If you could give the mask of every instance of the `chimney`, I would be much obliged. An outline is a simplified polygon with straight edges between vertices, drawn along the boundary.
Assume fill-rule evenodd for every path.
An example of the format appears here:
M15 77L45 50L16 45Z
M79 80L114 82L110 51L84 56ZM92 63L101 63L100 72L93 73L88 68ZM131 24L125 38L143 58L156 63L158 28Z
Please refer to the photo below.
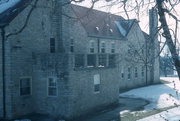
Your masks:
M149 34L152 41L155 41L157 39L157 35L158 27L157 29L158 25L158 16L157 11L155 7L153 7L153 8L149 10Z

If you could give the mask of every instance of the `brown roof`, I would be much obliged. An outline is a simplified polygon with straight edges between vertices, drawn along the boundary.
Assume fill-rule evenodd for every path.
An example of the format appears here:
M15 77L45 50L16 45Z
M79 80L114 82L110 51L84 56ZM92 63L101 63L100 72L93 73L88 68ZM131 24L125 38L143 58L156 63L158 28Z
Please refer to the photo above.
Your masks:
M125 20L123 17L109 13L104 12L93 9L88 8L71 4L73 5L71 5L76 15L82 24L86 31L88 35L88 36L92 37L103 38L116 39L125 40L127 35L133 24L136 20L135 19L129 20Z

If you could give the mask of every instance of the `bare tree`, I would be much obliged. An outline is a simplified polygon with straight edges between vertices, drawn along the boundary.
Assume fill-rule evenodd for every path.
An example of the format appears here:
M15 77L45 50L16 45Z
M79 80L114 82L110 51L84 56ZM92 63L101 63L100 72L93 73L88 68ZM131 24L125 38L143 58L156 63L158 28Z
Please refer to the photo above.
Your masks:
M139 18L141 10L145 8L147 9L145 10L149 10L150 7L155 7L158 12L159 20L160 24L162 24L158 27L158 31L156 34L158 34L158 32L165 38L165 44L163 45L167 44L171 54L173 62L178 74L179 79L180 77L180 60L178 54L178 49L180 45L177 39L178 25L178 24L180 21L178 18L177 10L177 6L180 5L180 1L178 0L147 0L149 1L143 0L105 0L108 1L107 6L109 6L118 5L121 11L123 9L128 19L129 19L130 15L128 14L134 11L137 15L137 18ZM173 19L175 20L175 23L173 27L171 27L169 26L169 22L167 18L167 14L168 15Z

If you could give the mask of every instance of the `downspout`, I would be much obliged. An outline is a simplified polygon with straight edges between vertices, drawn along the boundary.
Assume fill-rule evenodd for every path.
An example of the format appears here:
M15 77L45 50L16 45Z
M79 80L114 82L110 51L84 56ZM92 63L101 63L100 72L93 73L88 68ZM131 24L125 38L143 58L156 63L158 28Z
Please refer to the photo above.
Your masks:
M147 75L148 75L147 70L147 41L146 39L145 46L146 50L145 59L145 64L146 76L146 86L148 84L148 80Z
M98 46L98 53L100 53L100 39L98 38L97 40L98 44L97 42Z
M5 75L6 77L5 68L5 28L4 30L5 27L4 26L0 28L1 29L2 43L2 76L3 90L3 118L6 119L6 81L5 78L6 80Z

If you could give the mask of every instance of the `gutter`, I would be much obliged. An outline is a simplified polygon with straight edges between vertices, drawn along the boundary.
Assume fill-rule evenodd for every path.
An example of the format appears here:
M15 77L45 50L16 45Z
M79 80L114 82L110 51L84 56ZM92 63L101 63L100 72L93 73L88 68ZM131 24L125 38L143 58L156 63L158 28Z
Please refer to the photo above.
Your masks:
M107 39L120 40L127 40L127 38L118 38L107 36L102 36L92 35L88 35L88 37L91 37L101 39Z

